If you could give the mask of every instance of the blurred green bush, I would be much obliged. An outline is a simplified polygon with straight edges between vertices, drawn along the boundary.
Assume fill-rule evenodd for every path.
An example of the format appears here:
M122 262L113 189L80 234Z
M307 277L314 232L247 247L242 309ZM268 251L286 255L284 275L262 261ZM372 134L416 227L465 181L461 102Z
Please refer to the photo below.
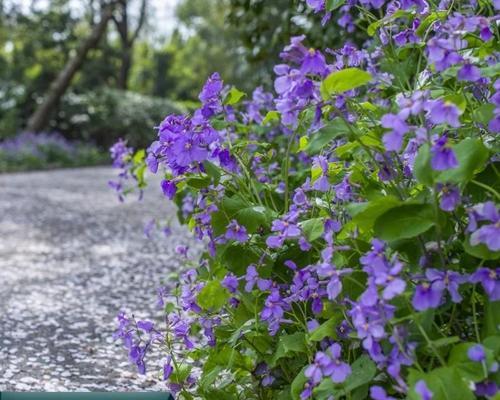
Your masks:
M113 144L118 138L125 138L131 146L146 146L156 135L154 130L167 114L186 112L186 107L181 104L166 99L141 95L136 93L106 88L95 91L91 91L84 94L68 93L62 100L58 113L51 121L51 128L60 132L67 138L95 144L101 148L106 148Z

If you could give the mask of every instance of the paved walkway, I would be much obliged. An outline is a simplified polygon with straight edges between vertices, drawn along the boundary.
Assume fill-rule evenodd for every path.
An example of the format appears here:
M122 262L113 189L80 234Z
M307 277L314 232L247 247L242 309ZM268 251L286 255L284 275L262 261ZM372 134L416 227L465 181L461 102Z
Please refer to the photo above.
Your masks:
M150 241L145 236L142 229L150 219L174 215L174 210L161 196L157 185L149 189L141 203L131 197L123 205L106 185L115 172L108 168L82 169L0 175L0 390L79 391L112 391L157 390L161 388L152 375L141 377L136 374L120 344L112 342L116 314L120 309L133 310L138 317L160 316L161 312L155 308L156 289L167 274L179 266L174 250L176 245L186 243L187 232L175 224L173 234L168 240L158 231Z

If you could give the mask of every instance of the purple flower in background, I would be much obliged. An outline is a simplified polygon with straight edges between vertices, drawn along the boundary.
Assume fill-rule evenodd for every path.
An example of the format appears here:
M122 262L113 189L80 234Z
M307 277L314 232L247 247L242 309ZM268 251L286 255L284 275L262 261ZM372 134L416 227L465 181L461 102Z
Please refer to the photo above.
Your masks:
M408 132L409 128L405 120L402 116L394 114L385 114L381 120L381 124L384 128L391 129L391 132L385 134L383 138L384 145L387 151L399 151L401 148L404 136L404 134Z
M307 5L313 9L315 13L318 13L325 10L325 1L327 0L307 0Z
M434 144L431 149L431 165L433 169L437 171L441 171L450 169L455 168L459 165L454 152L451 148L447 143L447 138L444 134Z
M146 321L140 320L138 321L137 322L137 328L149 333L153 330L154 326L154 324L150 321Z
M467 352L467 355L470 360L476 362L481 362L485 360L486 358L486 354L483 346L478 344L477 344L470 347Z
M291 213L287 215L286 214L284 219L278 219L273 221L272 225L271 230L279 234L275 236L269 236L266 241L266 244L271 248L277 248L282 246L285 239L290 238L296 238L300 236L302 232L299 227L296 223L298 217L298 213Z
M430 400L433 398L433 394L429 389L427 385L424 380L420 380L416 383L415 388L415 392L419 395L421 400Z
M227 225L227 230L224 236L228 239L237 241L242 243L248 241L248 235L245 227L241 225L240 226L236 220L232 220L228 226Z
M272 281L260 278L255 266L253 265L249 265L246 271L245 278L246 283L245 288L245 292L251 292L256 284L261 291L270 289L272 285Z
M272 288L270 294L265 301L263 310L261 311L260 316L262 320L267 322L270 335L274 336L279 329L281 321L282 322L285 310L289 309L288 305L282 298L280 294L278 289Z
M387 393L384 388L383 388L379 386L372 386L370 389L370 395L372 400L397 400L393 397L387 395Z
M202 107L200 111L201 116L195 114L195 119L203 120L204 118L208 118L222 111L222 105L220 99L220 94L223 88L223 83L218 73L213 73L206 82L202 90L199 95L199 98L202 103Z
M461 113L457 106L451 103L440 100L432 100L427 102L426 107L428 119L434 124L447 124L455 128L460 127L461 124L459 120L459 117Z
M125 165L125 158L131 155L133 151L131 147L127 147L127 141L123 140L124 139L119 139L110 149L111 157L113 161L113 168L123 168Z
M474 82L478 81L481 77L481 73L479 68L471 64L467 63L465 63L457 73L457 77L459 81L465 81Z
M485 291L488 295L491 301L495 301L500 300L500 268L492 269L481 267L476 270L476 272L471 275L470 280L473 283L481 283Z
M438 184L437 187L441 192L440 207L443 211L447 211L450 212L454 210L460 202L461 200L460 192L457 186L447 184L443 185L444 184Z
M335 195L336 199L343 201L349 201L352 197L352 188L349 182L349 177L345 176L340 183L334 186L333 188L335 192Z
M486 203L476 205L469 213L469 222L468 231L473 231L470 238L470 243L474 246L483 243L492 251L500 251L500 214L496 206L493 202L484 202ZM483 224L481 227L477 228L477 221L486 221L491 223Z
M173 368L171 364L171 358L169 355L164 363L163 370L163 380L168 380L171 375L173 372Z
M319 178L315 181L313 185L313 189L321 192L325 192L329 191L331 186L328 179L328 175L329 169L328 160L323 156L319 156L314 158L313 164L313 168L321 168L321 174Z
M497 394L499 390L499 389L497 385L494 381L489 380L485 380L485 381L478 383L475 384L475 394L480 397L481 396L491 398Z

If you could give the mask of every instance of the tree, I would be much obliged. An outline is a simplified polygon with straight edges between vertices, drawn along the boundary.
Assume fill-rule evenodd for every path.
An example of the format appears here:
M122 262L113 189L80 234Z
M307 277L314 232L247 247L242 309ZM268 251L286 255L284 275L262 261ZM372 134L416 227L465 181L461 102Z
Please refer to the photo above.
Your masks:
M134 31L130 33L130 21L128 9L129 2L126 0L119 0L118 15L113 17L120 38L121 46L121 62L117 86L121 89L126 90L128 87L128 82L132 61L132 52L133 46L144 24L146 18L147 4L148 4L147 0L142 0L141 3L139 17Z
M36 109L28 121L27 128L28 131L37 132L41 131L46 125L50 117L51 113L57 104L59 100L67 90L73 78L84 62L89 51L97 46L107 27L107 25L113 14L115 3L113 2L104 6L101 13L101 19L93 28L91 34L85 39L77 50L74 57L72 57L50 86L46 95L42 102Z

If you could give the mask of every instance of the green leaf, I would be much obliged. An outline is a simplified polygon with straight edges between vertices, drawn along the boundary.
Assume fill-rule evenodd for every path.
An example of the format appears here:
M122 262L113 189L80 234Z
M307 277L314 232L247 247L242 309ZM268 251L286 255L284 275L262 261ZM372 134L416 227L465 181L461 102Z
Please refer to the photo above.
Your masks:
M359 207L360 203L355 203L348 206L348 210L353 218L352 217L352 222L357 226L360 231L365 232L371 229L376 219L385 212L401 204L401 201L392 196L388 196L376 199L366 203L362 203L363 207Z
M277 122L280 120L280 116L279 112L275 111L269 111L265 116L262 122L262 125L266 125L271 122Z
M335 138L341 135L345 135L349 133L349 128L342 118L336 118L325 126L316 132L312 137L306 149L309 154L315 154L320 151Z
M420 148L415 159L414 164L414 175L418 182L424 184L428 186L432 186L434 181L434 176L435 174L431 167L430 160L430 149L429 145L425 142Z
M422 37L431 24L439 19L443 19L447 17L447 12L445 11L436 11L438 12L433 12L423 19L419 26L415 31L418 36Z
M481 243L475 246L470 245L470 240L471 239L467 238L462 242L465 252L477 258L488 260L495 260L500 258L500 251L494 252L490 250L487 246Z
M221 284L218 280L214 280L207 283L201 290L197 297L197 302L199 306L206 310L211 310L216 311L223 307L226 303L230 296L228 291Z
M305 383L307 382L307 378L305 377L304 373L307 367L308 366L305 366L294 379L292 382L290 390L292 399L294 400L298 400L300 399L300 395L304 388Z
M303 231L308 241L311 242L321 237L324 231L324 218L315 218L304 221L299 224Z
M144 160L145 156L145 151L146 150L143 149L139 150L134 154L133 159L132 159L134 164L136 164L140 163Z
M433 209L431 205L425 204L406 204L391 209L377 218L374 225L375 236L387 241L393 241L402 239L415 237L425 232L435 224Z
M452 367L456 367L459 371L461 375L472 381L477 382L482 380L485 378L482 363L471 361L467 354L470 347L476 343L461 343L461 344L454 346L451 350L448 360L448 365ZM493 360L493 352L489 349L485 348L485 352L489 363Z
M210 176L205 175L207 176L195 176L191 177L186 180L186 184L191 187L195 189L200 189L208 187L212 181Z
M326 0L326 10L330 12L335 10L345 4L345 0Z
M329 319L311 332L309 336L309 340L314 342L315 341L320 341L326 338L335 338L337 335L335 329L340 319L340 316L334 316Z
M456 168L441 172L438 176L437 180L440 182L465 183L469 181L474 177L475 173L481 170L485 165L489 157L489 151L484 145L481 140L473 138L466 138L459 143L452 147L458 160L458 167Z
M233 86L230 90L226 98L224 103L227 105L233 105L238 103L246 94L235 87Z
M372 381L376 374L377 370L376 366L372 360L367 355L363 355L356 359L351 366L352 372L343 384L345 392L348 393L359 387Z
M273 214L272 211L262 206L254 206L248 207L242 209L235 214L235 219L242 225L247 229L248 233L254 233L261 227L265 228L269 226L273 218Z
M327 76L323 82L322 82L320 90L322 95L325 100L329 99L332 95L345 92L367 84L372 78L371 74L358 68L347 68L342 70L333 72Z
M281 359L287 357L291 357L299 353L307 353L307 347L305 339L305 332L298 332L288 335L283 335L279 337L277 349L273 357L271 362L271 366L274 366Z
M244 275L248 266L259 261L260 255L256 250L245 245L237 243L233 243L224 249L221 255L221 261L226 269L234 273L238 276Z
M414 388L416 383L420 380L424 380L427 385L433 394L433 400L474 400L475 396L469 388L467 382L463 380L457 367L444 367L435 369L426 374L415 370L410 370L409 378L409 382L412 387L408 395L408 400L421 400L421 396L416 393Z
M400 17L407 15L408 13L402 10L398 10L392 14L391 15L379 20L372 23L368 26L367 31L368 35L372 36L376 33L377 29L384 25L385 23Z
M486 103L488 104L483 104L480 106L473 112L472 117L475 123L476 122L485 125L487 125L491 120L494 116L494 113L495 105L490 103Z
M484 320L482 336L485 337L499 335L500 333L500 312L497 311L500 309L500 301L492 301L486 300L486 303L484 311Z

